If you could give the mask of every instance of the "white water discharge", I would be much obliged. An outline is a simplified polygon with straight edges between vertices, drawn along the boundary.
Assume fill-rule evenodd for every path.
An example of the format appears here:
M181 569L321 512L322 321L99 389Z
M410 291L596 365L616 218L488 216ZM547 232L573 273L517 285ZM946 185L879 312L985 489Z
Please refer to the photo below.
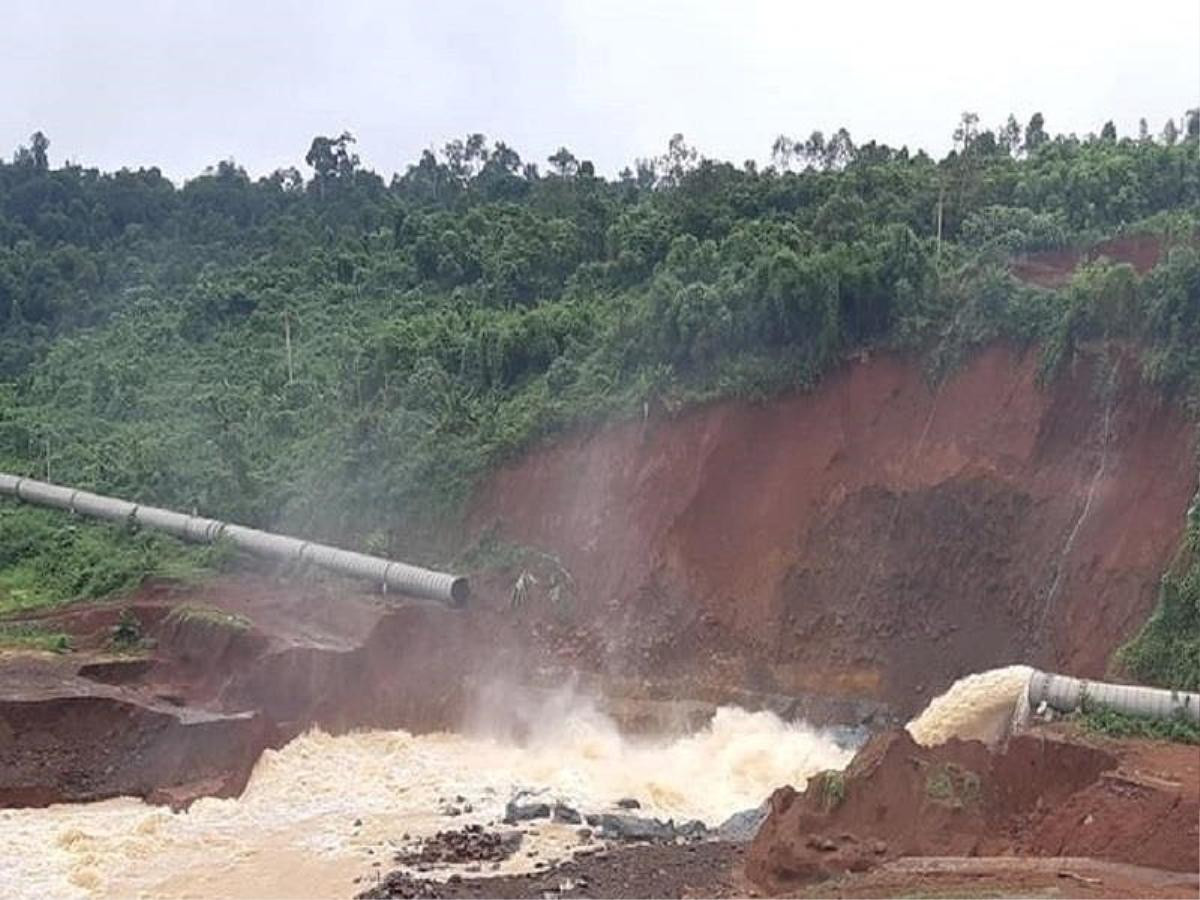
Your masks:
M922 713L907 725L907 730L918 743L929 746L943 743L953 737L978 740L992 743L1002 738L1010 727L1019 702L1027 689L1033 668L1016 665L973 674L959 679L944 693L933 699Z
M801 725L788 725L770 713L721 708L706 730L668 741L638 742L621 737L613 723L586 704L572 703L570 711L546 717L525 742L450 734L413 736L405 732L364 732L335 737L314 731L262 756L241 798L200 800L181 815L128 798L34 810L0 810L0 881L6 897L350 897L387 869L403 834L415 837L471 823L500 821L505 803L517 789L542 790L544 800L562 799L584 812L608 811L619 798L634 797L642 802L641 814L680 820L698 818L713 826L734 812L759 805L780 784L802 787L817 770L844 767L852 754L826 734ZM541 860L560 856L578 841L576 827L543 822L499 872L528 869L537 861L525 854L533 848ZM440 809L460 795L474 810L450 819Z

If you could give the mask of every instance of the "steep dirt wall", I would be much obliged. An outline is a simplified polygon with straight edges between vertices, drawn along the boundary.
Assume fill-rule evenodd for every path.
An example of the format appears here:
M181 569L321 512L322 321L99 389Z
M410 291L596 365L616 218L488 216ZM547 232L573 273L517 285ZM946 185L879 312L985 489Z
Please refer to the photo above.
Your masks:
M1198 862L1196 756L1183 747L1145 742L1091 745L1036 731L1018 735L993 752L978 742L953 739L933 748L917 745L905 731L875 735L843 771L810 779L803 793L785 785L771 795L766 819L753 840L746 859L746 874L771 893L788 892L803 884L873 868L897 857L1085 856L1194 874ZM1170 781L1156 774L1164 764L1172 767Z
M254 712L230 715L145 702L109 693L84 689L69 695L65 690L50 696L22 701L0 700L0 807L38 806L127 794L150 797L156 802L175 803L178 797L192 798L197 795L234 796L241 792L260 753L277 738L270 722Z
M1090 677L1101 674L1115 646L1132 634L1152 607L1161 570L1178 542L1187 505L1195 489L1194 426L1143 387L1131 360L1120 363L1114 390L1104 391L1107 362L1084 359L1047 389L1036 385L1037 357L997 345L977 355L938 389L930 388L917 364L887 355L848 364L811 392L788 395L761 405L723 402L670 419L627 422L544 445L496 474L475 499L470 526L558 554L576 581L583 617L603 638L608 669L699 685L876 698L907 715L964 673L1022 660Z
M544 648L531 645L510 619L477 607L467 612L398 597L386 601L362 586L340 582L288 583L244 574L194 584L148 583L129 597L53 611L41 620L71 635L74 654L0 653L0 809L131 795L180 807L206 795L226 796L239 794L262 750L279 746L312 726L339 733L358 728L403 728L414 733L458 728L473 711L500 719L507 710L484 705L482 688L505 678L525 685L554 662ZM132 652L114 653L108 643L114 625L128 615L139 623L148 641ZM548 686L563 684L563 677L545 677ZM511 696L495 696L491 703L512 702Z

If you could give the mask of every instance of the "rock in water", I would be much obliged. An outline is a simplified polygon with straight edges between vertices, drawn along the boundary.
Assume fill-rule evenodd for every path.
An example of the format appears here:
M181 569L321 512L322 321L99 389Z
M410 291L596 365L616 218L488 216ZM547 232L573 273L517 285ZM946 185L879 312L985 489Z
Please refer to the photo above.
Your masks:
M511 824L521 821L527 821L540 818L548 818L551 814L551 807L545 802L533 802L521 803L523 798L529 796L527 792L520 792L508 801L505 810L505 816L503 821L507 824Z
M597 817L602 837L630 841L673 841L676 836L676 830L672 822L664 822L654 819L629 815L611 814L602 814Z
M709 835L709 830L706 824L702 820L694 819L675 827L675 832L678 837L691 841L695 841L702 840Z
M575 809L561 802L556 802L553 807L552 812L552 817L554 821L570 824L581 824L583 820L581 814Z
M745 810L735 813L723 822L715 831L716 836L722 840L741 842L752 840L768 814L769 805L765 802L757 808Z

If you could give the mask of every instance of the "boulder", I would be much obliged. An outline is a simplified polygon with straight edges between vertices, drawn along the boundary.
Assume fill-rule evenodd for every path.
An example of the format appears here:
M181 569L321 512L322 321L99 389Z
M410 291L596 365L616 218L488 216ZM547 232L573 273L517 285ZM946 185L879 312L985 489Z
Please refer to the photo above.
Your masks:
M539 801L527 802L522 802L524 798L531 796L526 792L520 792L507 802L505 810L504 823L511 824L518 822L551 817L551 807L547 803Z
M569 824L582 824L583 819L580 813L575 809L561 802L556 802L552 809L552 819L557 822L561 822Z
M765 819L769 811L769 805L765 801L759 807L745 810L735 813L725 820L715 831L717 839L736 842L744 842L752 840Z
M664 822L655 819L621 814L602 814L596 817L602 837L626 841L657 841L666 842L673 841L676 836L676 830L672 821Z

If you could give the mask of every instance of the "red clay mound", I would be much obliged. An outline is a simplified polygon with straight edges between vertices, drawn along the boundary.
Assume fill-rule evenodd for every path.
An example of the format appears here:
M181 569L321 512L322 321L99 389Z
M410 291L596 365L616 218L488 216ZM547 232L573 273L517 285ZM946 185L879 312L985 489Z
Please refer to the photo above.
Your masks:
M627 422L543 445L498 473L479 493L470 518L474 529L556 554L575 578L583 622L601 649L598 665L682 696L728 699L739 689L793 696L820 695L883 702L905 718L963 674L1022 660L1085 676L1101 675L1114 648L1136 631L1154 604L1160 572L1177 544L1194 483L1193 426L1144 387L1131 360L1121 365L1118 390L1110 402L1097 390L1102 362L1085 359L1048 389L1037 386L1037 357L997 346L980 353L935 391L915 363L887 356L847 365L808 393L794 393L757 406L728 402L686 412L675 419Z
M1100 748L1037 734L1014 737L1001 752L992 753L980 742L951 741L935 748L919 747L904 731L894 731L872 738L843 774L826 773L811 780L803 794L784 786L771 795L769 815L751 846L746 863L746 875L772 892L850 872L866 871L896 857L998 856L1016 853L1029 856L1089 856L1194 873L1200 863L1196 842L1197 793L1176 783L1157 783L1143 774L1122 769L1118 756ZM1155 848L1146 845L1155 834L1164 838Z

